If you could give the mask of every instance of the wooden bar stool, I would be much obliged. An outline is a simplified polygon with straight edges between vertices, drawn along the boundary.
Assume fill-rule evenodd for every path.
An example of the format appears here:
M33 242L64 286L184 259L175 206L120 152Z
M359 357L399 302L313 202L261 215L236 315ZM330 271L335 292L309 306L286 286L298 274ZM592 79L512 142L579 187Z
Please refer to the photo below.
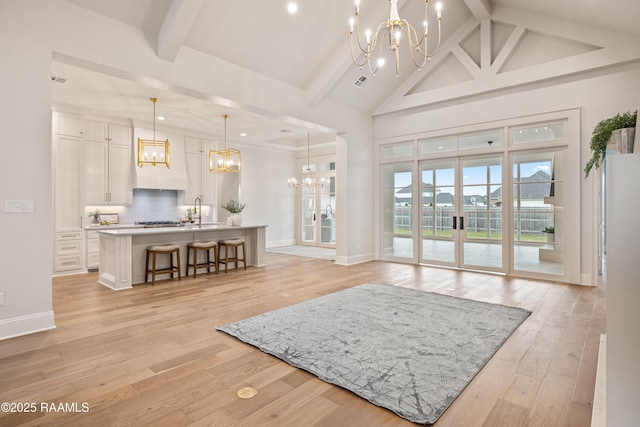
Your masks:
M152 277L151 285L155 285L155 279L157 274L166 274L170 273L173 280L175 271L178 275L178 280L181 280L180 263L180 253L178 245L170 244L166 245L154 245L146 247L145 284L148 280L148 274L151 273ZM169 262L170 266L166 268L158 269L156 262L156 256L159 254L169 254ZM173 254L176 253L177 262L177 266L174 266L173 259ZM149 260L151 254L152 256L152 267L149 269Z
M196 278L197 269L206 267L209 274L211 271L211 266L213 266L216 274L218 273L218 245L216 241L207 241L205 242L192 242L187 245L187 276L189 273L189 267L193 267L193 277ZM198 263L198 251L204 251L206 254L206 262ZM214 252L214 260L211 262L210 255L210 251L212 248ZM193 249L193 262L190 264L190 253Z
M228 264L232 261L235 265L235 269L238 269L238 263L242 262L246 271L246 254L245 239L226 239L218 242L219 248L219 263L225 263L225 273L229 272L228 271ZM231 258L230 255L230 249L234 249ZM224 256L223 258L222 249L225 248ZM240 258L240 248L242 255Z

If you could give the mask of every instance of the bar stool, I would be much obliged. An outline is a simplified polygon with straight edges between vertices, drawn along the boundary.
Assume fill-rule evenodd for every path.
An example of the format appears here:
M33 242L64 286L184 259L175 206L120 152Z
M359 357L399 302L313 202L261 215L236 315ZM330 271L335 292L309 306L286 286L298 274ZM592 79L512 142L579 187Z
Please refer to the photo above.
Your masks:
M166 274L170 273L173 280L175 271L178 275L178 280L181 280L180 263L180 255L179 246L174 244L168 244L166 245L154 245L146 247L145 284L148 280L148 274L151 273L152 277L151 285L155 285L155 278L157 274ZM157 269L156 258L158 254L169 254L169 262L170 266L166 268ZM177 266L174 266L173 259L173 254L176 253L177 262ZM152 256L152 269L149 268L149 260L151 254Z
M220 248L219 251L219 263L225 263L225 273L229 272L228 271L228 264L231 262L235 263L235 269L238 269L238 263L242 262L246 271L246 254L245 239L237 238L239 239L227 239L219 241L218 244ZM230 249L234 249L231 258L229 255ZM222 251L223 247L225 250L224 256L223 258ZM240 248L241 248L242 257L239 256Z
M187 245L187 276L189 273L189 267L193 267L193 277L196 278L197 269L206 267L209 274L211 272L210 268L213 266L217 275L218 271L218 245L216 241L207 241L205 242L192 242ZM204 251L206 254L206 262L198 263L198 251ZM210 261L210 251L212 248L214 252L214 260ZM193 249L193 263L190 263L190 253Z

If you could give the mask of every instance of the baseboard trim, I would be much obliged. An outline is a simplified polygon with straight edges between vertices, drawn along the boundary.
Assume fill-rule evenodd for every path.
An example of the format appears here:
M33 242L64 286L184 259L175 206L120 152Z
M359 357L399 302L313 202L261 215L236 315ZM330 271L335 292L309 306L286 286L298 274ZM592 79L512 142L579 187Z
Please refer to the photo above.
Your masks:
M55 329L54 316L54 311L48 311L40 313L0 320L0 340L3 340L11 338L30 334L47 330Z
M368 254L363 254L355 256L348 257L340 256L336 256L335 264L340 265L345 265L345 266L358 264L367 262L375 260L373 253L366 253Z

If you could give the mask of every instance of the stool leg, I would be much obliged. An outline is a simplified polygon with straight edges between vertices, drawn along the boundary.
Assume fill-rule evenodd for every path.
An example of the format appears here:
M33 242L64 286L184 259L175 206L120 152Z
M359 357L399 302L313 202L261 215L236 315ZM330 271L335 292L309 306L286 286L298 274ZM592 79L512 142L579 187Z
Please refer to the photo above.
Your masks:
M146 253L145 272L145 277L144 282L146 283L148 282L149 264L149 252L147 249Z
M218 247L217 245L212 249L214 249L214 253L215 269L215 273L218 274L219 272L219 263L218 265L219 258L219 254Z
M206 249L206 256L207 268L207 272L209 273L211 272L210 267L210 249Z
M228 269L229 253L229 246L227 245L225 245L225 273L228 273Z
M178 280L181 280L181 268L180 253L179 248L176 252L177 258L177 266ZM173 273L172 274L173 276Z
M197 248L193 248L193 277L196 278L197 270L198 261L197 263L198 254L198 250ZM189 258L187 254L187 256L187 261ZM188 267L187 269L187 275L188 273Z
M156 269L156 255L155 251L152 255L152 285L155 285Z
M244 266L244 270L246 270L247 266L246 265L246 252L245 243L242 243L242 261Z

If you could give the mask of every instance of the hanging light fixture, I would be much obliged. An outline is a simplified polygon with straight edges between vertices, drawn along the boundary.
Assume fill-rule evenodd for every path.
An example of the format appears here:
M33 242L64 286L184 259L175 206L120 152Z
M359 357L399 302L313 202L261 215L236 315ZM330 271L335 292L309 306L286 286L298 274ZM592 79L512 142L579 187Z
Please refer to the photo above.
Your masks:
M211 173L220 173L235 172L237 173L241 171L241 154L239 150L231 148L227 148L226 142L227 136L227 131L226 126L228 115L224 114L221 116L224 120L224 150L210 150L209 155L209 169Z
M366 47L361 44L358 19L360 11L360 0L355 0L355 17L350 18L350 43L353 62L362 69L364 65L368 65L369 70L374 77L379 67L383 66L385 61L382 55L382 47L388 43L388 47L395 57L395 64L396 78L400 77L399 72L400 45L404 37L412 60L415 66L420 70L432 56L436 54L440 46L441 36L442 3L436 3L438 30L438 37L437 44L433 52L429 53L427 44L428 38L428 0L425 0L425 8L423 25L424 29L419 37L418 32L408 21L399 17L397 0L389 0L388 20L379 24L373 36L370 29L365 31ZM359 51L354 52L354 28L356 33L357 48ZM378 49L377 58L373 67L371 63L376 49ZM364 53L365 59L359 63L357 57Z
M169 140L156 140L155 127L156 114L155 105L158 100L157 98L149 98L153 104L153 140L145 140L139 137L138 140L138 154L137 163L139 167L150 166L165 165L168 169L170 166L170 147Z
M309 152L310 148L309 137L309 131L307 134L307 163L303 173L302 179L299 181L295 178L288 179L288 184L289 188L308 187L324 187L325 183L324 179L320 180L316 179L315 175L310 166L310 156Z

